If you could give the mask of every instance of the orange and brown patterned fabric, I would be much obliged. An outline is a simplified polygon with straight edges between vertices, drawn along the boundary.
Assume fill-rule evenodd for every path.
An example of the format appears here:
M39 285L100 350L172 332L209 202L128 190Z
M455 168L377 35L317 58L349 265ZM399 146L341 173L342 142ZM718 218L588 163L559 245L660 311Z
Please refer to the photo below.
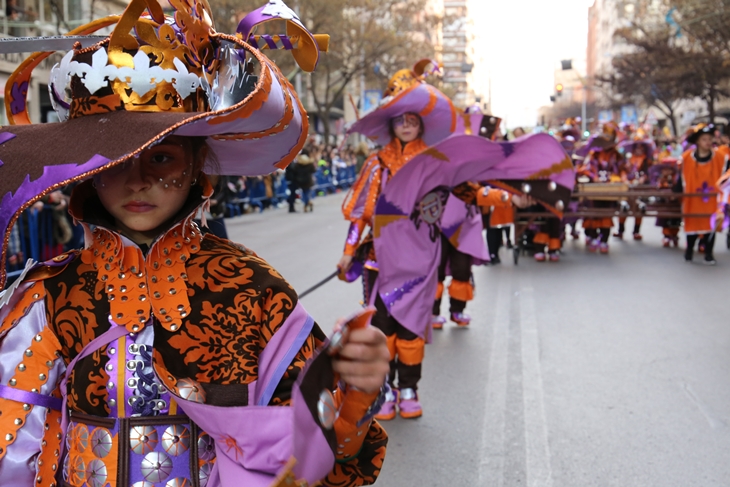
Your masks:
M139 334L147 327L153 326L152 363L165 387L181 396L178 386L189 378L202 385L206 404L228 407L250 405L247 385L260 378L259 357L298 304L297 294L276 270L249 250L211 235L202 235L191 219L198 206L194 201L176 224L147 250L139 247L103 226L106 216L88 186L79 188L71 202L78 215L98 225L93 231L84 223L89 241L85 250L60 258L68 262L61 267L38 267L23 282L34 284L17 297L10 312L0 307L0 331L6 332L21 323L32 306L42 305L43 312L34 323L40 328L36 338L31 333L28 343L20 343L21 373L11 385L60 397L60 374L53 375L55 382L50 384L52 367L67 365L93 340L117 324ZM113 342L78 361L68 381L68 406L72 413L103 419L111 417L119 388L111 388L109 371L117 361ZM376 421L357 427L355 421L334 423L338 444L350 437L351 456L334 465L325 485L366 485L375 481L382 465L388 437ZM292 387L307 363L327 338L316 324L278 384L269 405L287 407L292 401ZM49 412L47 425L37 446L41 456L38 472L57 468L57 458L60 416ZM15 420L33 409L0 397L0 433L15 437L24 424L16 425ZM360 399L344 394L343 404L351 411L365 412L378 394ZM191 194L193 200L210 191L205 182ZM0 463L13 441L0 444ZM50 485L53 476L43 476L37 485Z

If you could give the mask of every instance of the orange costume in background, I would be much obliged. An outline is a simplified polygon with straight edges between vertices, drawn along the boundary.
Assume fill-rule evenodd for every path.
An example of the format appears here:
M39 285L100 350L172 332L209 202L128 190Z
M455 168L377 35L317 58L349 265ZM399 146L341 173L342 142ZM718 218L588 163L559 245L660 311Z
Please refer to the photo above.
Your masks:
M728 158L725 152L714 149L709 162L697 162L694 149L687 151L683 154L681 168L682 184L686 193L707 193L708 197L688 197L683 199L681 212L702 215L706 216L690 217L684 217L684 231L688 234L703 234L713 232L710 216L714 214L717 208L717 198L711 195L718 192L716 184L721 177Z

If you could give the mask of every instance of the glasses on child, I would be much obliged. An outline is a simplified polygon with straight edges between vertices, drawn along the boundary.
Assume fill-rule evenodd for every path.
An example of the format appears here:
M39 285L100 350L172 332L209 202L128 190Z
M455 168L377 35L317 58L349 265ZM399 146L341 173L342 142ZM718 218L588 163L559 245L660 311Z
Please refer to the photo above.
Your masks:
M193 165L193 158L189 152L190 148L184 145L164 142L144 150L136 156L130 158L98 174L95 178L96 185L102 187L113 184L115 180L131 171L139 170L139 177L151 185L158 185L166 189L178 190L190 185L189 177L192 173Z
M406 127L419 127L421 123L420 118L414 114L407 113L405 114L394 118L392 122L394 128L399 126Z

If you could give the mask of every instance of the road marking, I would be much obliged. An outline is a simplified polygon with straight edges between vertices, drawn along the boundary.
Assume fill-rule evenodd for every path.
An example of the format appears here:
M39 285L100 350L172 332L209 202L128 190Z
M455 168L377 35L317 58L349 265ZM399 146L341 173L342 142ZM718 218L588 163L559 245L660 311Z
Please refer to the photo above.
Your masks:
M490 358L488 376L485 394L484 415L481 431L481 437L479 455L478 486L502 487L504 483L504 462L506 454L504 441L505 431L505 415L507 391L507 367L511 296L510 289L510 279L504 278L499 279L492 332Z
M524 408L526 471L527 487L553 487L547 426L544 403L543 384L541 372L540 359L539 339L532 286L529 281L529 277L523 275L521 281L521 291L519 295L521 330L522 377Z
M719 423L714 419L712 414L708 410L705 404L700 399L689 384L683 381L683 390L685 394L693 404L701 413L706 420L711 429L717 429Z

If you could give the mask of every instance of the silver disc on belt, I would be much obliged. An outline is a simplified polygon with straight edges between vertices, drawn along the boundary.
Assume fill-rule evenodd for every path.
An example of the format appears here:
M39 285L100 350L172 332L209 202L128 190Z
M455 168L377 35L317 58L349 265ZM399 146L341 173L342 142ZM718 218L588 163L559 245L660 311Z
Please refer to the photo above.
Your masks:
M98 458L104 458L110 453L113 443L111 434L106 428L98 427L93 431L91 438L91 443L92 453Z
M160 452L151 452L144 457L141 463L141 472L145 479L150 482L155 483L161 482L168 478L172 471L173 466L173 462L167 454Z
M205 487L207 486L212 467L210 463L204 463L199 469L198 475L199 477L199 487Z
M135 426L130 428L129 441L131 450L135 453L143 455L154 450L158 442L158 434L156 428L149 426Z
M164 449L167 453L173 456L178 456L185 452L189 449L190 441L190 432L184 425L170 425L163 433L161 442Z
M215 446L214 442L210 436L206 433L202 433L198 438L198 457L203 460L208 461L212 460L216 457Z
M87 483L89 487L104 487L107 482L107 468L103 461L99 459L95 459L90 461L87 467L87 476L88 478Z

